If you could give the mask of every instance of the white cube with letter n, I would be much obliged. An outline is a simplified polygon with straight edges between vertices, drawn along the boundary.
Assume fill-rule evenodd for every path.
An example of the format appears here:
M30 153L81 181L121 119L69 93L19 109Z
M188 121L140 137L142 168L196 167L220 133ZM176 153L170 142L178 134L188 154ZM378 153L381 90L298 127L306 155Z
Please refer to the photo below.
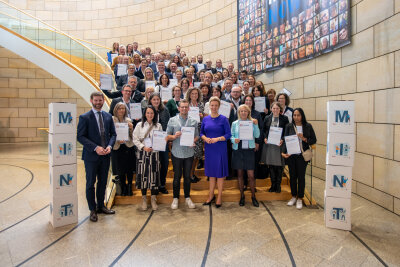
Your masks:
M50 221L54 228L78 222L78 206L77 187L76 142L76 104L66 103L49 103L49 110L49 176L51 197L50 200Z
M326 178L324 202L325 202L325 223L327 227L345 230L351 230L351 201L352 179L352 168L354 164L355 148L355 136L354 132L355 126L355 106L354 101L327 101L327 141L326 164Z

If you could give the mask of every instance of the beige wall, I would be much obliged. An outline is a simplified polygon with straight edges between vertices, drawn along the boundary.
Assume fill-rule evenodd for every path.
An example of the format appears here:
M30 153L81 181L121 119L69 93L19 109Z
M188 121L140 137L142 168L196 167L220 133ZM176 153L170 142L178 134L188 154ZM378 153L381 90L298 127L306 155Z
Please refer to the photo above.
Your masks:
M355 100L356 112L357 153L353 173L355 182L353 186L354 192L400 215L400 57L400 1L353 0L351 9L352 15L352 44L336 51L309 61L262 75L258 78L267 84L266 88L274 88L279 90L285 87L293 92L292 107L303 107L309 121L313 124L318 139L313 171L316 176L325 179L326 129L326 101L331 100Z
M181 44L183 51L190 55L204 54L205 58L210 58L214 63L217 58L221 58L224 63L233 62L237 67L237 5L235 0L157 0L153 1L137 0L89 0L71 1L49 0L5 0L13 5L76 37L111 47L113 42L117 41L125 45L134 41L138 41L140 47L149 46L153 51L166 50L174 51L177 44Z
M77 104L77 114L79 115L90 109L89 105L77 94L70 88L58 79L44 70L4 48L0 46L0 143L36 141L48 141L47 133L37 128L48 128L48 104L52 102L68 102Z

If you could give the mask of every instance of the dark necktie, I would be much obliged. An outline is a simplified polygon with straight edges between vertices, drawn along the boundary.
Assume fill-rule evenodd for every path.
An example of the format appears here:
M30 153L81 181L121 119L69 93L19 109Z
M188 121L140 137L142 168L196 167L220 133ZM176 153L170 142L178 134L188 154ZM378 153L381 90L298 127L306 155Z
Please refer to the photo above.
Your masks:
M101 111L98 112L99 116L99 120L100 130L101 142L101 146L104 148L106 148L105 136L104 125Z

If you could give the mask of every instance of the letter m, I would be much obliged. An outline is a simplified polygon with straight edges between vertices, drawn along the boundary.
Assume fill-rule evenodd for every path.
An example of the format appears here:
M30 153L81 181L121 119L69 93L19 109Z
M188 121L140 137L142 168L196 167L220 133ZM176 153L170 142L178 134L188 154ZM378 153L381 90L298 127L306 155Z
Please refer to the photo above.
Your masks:
M65 124L67 123L71 123L72 119L71 113L69 112L59 112L59 123L63 123Z
M342 122L348 123L350 121L350 117L347 110L344 111L336 110L335 117L335 121L337 122L339 122L344 123Z

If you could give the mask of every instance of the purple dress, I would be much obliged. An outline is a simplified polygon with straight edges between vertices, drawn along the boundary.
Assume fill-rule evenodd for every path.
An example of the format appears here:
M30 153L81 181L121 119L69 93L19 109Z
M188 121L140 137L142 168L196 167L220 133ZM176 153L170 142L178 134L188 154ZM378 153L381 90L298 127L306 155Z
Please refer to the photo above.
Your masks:
M212 144L207 144L205 141L205 175L209 177L223 178L229 175L228 157L227 146L227 141L219 141ZM230 126L228 120L225 116L221 115L213 119L210 115L203 119L201 127L200 136L204 135L209 138L215 138L219 137L224 136L226 140L229 140L231 136Z

